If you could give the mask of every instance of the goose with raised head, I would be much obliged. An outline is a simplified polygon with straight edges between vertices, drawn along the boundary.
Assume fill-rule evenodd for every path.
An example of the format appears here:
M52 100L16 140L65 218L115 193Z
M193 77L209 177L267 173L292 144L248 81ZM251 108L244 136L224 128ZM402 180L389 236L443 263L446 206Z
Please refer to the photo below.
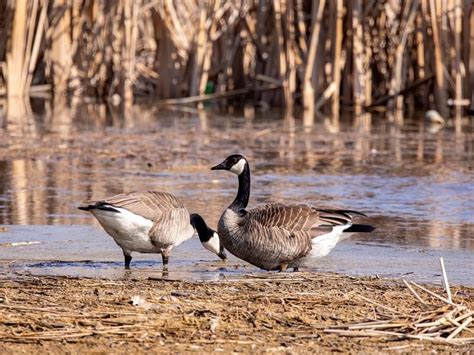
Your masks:
M211 170L229 170L238 176L239 185L236 198L223 213L218 224L218 233L224 248L234 255L262 269L284 271L288 266L297 271L299 267L310 264L311 259L315 259L328 255L338 242L348 237L351 232L372 232L375 228L369 225L353 224L353 216L366 216L356 211L337 209L319 208L301 204L297 205L271 204L264 205L251 209L247 209L250 193L250 170L248 161L243 155L235 154L229 156L221 163L211 168Z
M185 205L174 196L165 192L146 191L142 192L133 192L120 194L78 207L79 209L90 212L98 221L104 229L122 249L125 261L125 268L129 270L132 257L131 252L150 253L161 253L163 262L163 267L167 266L171 250L192 237L196 230L203 246L208 250L216 254L222 259L226 259L225 251L221 245L219 237L215 231L208 227L203 218L197 214L190 215Z

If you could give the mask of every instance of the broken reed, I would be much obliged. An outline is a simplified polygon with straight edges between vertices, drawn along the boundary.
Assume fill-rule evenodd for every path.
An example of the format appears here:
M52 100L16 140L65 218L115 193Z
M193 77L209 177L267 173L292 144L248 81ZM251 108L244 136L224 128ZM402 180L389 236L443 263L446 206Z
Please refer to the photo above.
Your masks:
M55 94L68 94L78 98L86 96L131 103L135 96L148 95L163 100L174 98L173 103L201 101L210 93L215 97L243 96L266 105L292 107L295 103L303 106L312 118L315 113L337 117L341 107L352 108L356 114L381 106L400 112L404 108L435 108L443 115L449 114L448 106L453 106L455 115L461 116L463 106L469 106L474 73L471 68L470 35L472 5L470 1L452 0L410 0L385 2L374 0L335 1L272 0L214 1L194 0L182 1L160 0L144 0L107 2L95 0L10 0L0 4L0 42L8 45L0 47L0 93L10 98L23 97L34 91L53 90Z
M427 288L412 281L403 280L404 284L420 304L420 309L409 314L387 306L361 295L356 296L375 307L371 320L354 324L339 325L325 330L325 332L347 337L372 337L390 339L412 339L457 345L465 345L474 343L474 330L472 326L474 311L464 304L453 302L452 294L450 288L443 258L440 258L440 262L444 288L447 294L447 298L432 291ZM468 336L459 336L464 333ZM439 302L433 302L433 299Z

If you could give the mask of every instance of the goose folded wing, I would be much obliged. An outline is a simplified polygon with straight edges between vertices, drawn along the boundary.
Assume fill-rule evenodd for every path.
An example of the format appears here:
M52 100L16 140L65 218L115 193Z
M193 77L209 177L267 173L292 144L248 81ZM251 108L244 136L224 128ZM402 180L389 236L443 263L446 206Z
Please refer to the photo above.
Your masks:
M159 220L163 213L169 210L179 208L184 208L183 204L170 194L162 192L150 191L146 191L144 192L133 192L116 195L98 202L103 205L107 205L125 209L135 214L151 220Z
M150 238L155 247L162 248L172 245L176 242L176 238L179 239L183 236L190 237L193 233L189 230L193 230L189 222L190 219L188 211L184 208L165 209L159 217L155 219L149 233Z
M360 212L348 210L343 210L320 208L313 208L318 214L318 220L319 224L313 226L313 227L326 226L337 226L344 225L352 223L353 216L356 215L366 216Z
M335 209L326 208L322 209L313 207L306 205L292 205L270 204L258 207L251 210L247 211L249 219L258 224L263 228L271 228L291 233L298 232L309 232L312 238L331 232L332 227L350 224L354 215L358 215L365 216L361 213L356 211Z
M282 229L289 232L309 231L314 225L320 223L319 219L319 215L317 211L311 207L306 205L293 205L271 204L267 204L247 211L248 215L248 219L264 227Z
M244 216L242 219L239 232L249 245L248 251L254 260L278 260L283 263L286 261L289 262L307 255L311 249L311 227L317 218L317 213L311 207L303 205L291 205L272 204L262 206L243 212Z
M318 214L318 220L312 225L311 230L311 235L312 239L313 239L331 232L333 229L333 227L341 226L345 226L349 227L352 223L353 217L357 215L361 216L365 216L364 214L356 211L348 210L335 209L325 208L313 208Z

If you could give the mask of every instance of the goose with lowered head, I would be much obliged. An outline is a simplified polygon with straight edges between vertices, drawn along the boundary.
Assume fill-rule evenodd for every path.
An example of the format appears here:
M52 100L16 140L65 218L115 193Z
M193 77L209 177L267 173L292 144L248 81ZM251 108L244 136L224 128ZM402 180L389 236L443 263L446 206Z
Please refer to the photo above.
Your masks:
M308 264L311 259L316 259L327 255L336 245L340 241L346 238L351 232L372 232L375 228L369 225L354 224L353 219L356 215L365 216L363 213L351 210L320 208L302 204L287 205L283 204L267 204L251 209L247 209L250 193L250 169L248 161L243 155L234 154L229 156L221 163L211 168L211 170L227 170L237 175L239 183L237 195L234 200L223 213L218 224L218 234L226 250L238 257L262 269L282 271L291 266L296 272L299 267Z
M122 249L125 261L125 268L129 270L132 257L131 252L150 253L161 253L163 262L163 266L167 267L171 250L192 237L196 230L203 246L208 250L216 254L222 259L227 259L217 233L209 227L201 216L197 214L190 215L185 205L174 196L166 192L150 191L134 192L120 194L78 207L80 209L92 213L104 229Z

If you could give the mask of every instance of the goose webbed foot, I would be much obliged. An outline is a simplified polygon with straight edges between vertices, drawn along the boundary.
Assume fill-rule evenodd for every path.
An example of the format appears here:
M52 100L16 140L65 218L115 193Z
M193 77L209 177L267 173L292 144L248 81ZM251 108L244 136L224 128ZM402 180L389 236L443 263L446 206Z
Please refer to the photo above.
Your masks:
M124 253L124 260L125 270L130 270L130 265L132 258L133 257L129 254L125 252Z

